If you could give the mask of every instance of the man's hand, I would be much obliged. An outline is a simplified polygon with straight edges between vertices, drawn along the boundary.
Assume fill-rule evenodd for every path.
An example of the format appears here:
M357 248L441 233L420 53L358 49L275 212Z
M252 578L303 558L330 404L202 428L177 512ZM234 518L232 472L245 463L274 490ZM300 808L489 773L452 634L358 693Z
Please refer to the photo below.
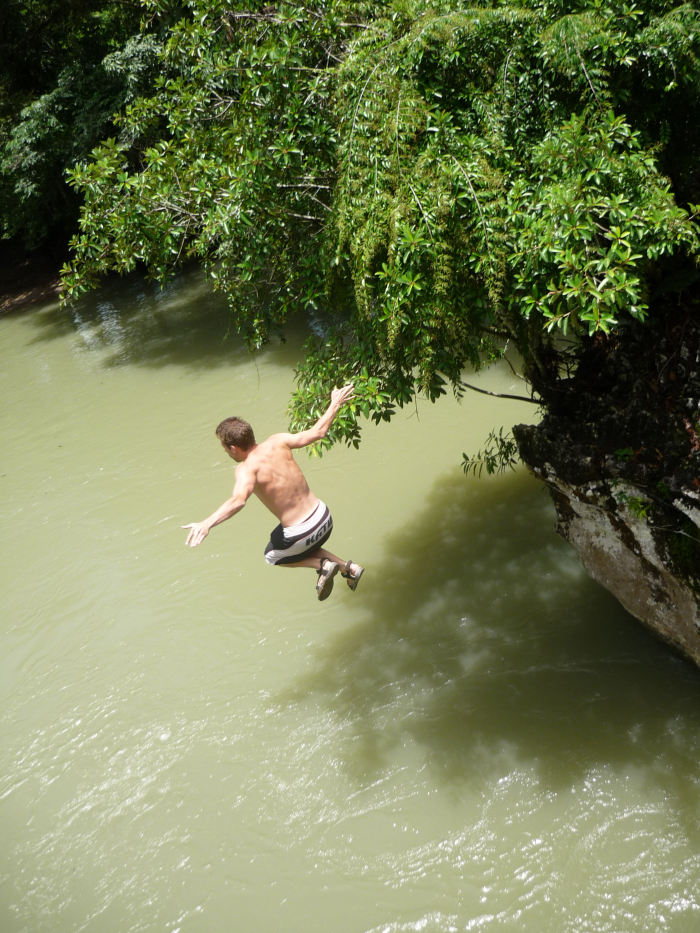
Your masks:
M331 400L327 410L317 421L312 428L293 434L282 434L276 435L291 449L299 449L320 440L326 436L335 417L342 406L354 398L354 387L351 383L341 388L334 388L331 393Z
M336 388L332 390L331 397L331 404L335 406L338 409L347 402L354 398L354 387L351 383L341 388Z
M212 528L233 516L243 508L248 498L254 490L256 480L254 471L241 464L236 470L236 483L231 497L211 515L205 521L181 526L190 529L186 542L192 547L199 545L204 539Z
M201 543L208 534L210 529L208 523L206 522L192 523L180 527L185 528L189 528L191 529L187 537L186 544L194 547Z

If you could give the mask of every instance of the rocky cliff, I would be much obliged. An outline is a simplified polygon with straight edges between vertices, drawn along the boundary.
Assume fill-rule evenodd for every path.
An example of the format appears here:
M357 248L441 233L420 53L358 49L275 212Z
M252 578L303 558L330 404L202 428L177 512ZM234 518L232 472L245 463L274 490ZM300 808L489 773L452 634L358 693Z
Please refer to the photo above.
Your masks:
M558 514L558 531L576 549L589 573L619 599L626 609L700 666L700 333L700 313L688 304L665 311L652 324L631 323L616 337L599 336L585 348L573 377L561 381L540 425L519 425L513 429L523 461L549 486Z

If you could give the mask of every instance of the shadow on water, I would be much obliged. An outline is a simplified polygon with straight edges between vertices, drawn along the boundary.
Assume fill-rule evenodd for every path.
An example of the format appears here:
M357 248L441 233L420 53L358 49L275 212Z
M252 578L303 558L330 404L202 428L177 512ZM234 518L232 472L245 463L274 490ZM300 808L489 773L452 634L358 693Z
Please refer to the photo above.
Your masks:
M86 349L104 353L105 366L142 365L157 367L173 364L200 369L234 364L249 357L248 351L234 329L226 300L221 294L214 292L204 273L196 267L181 273L163 288L135 274L122 278L107 278L99 289L84 296L74 306L62 308L56 303L30 316L38 331L32 342L39 343L74 335ZM290 344L282 345L273 340L274 361L280 365L293 366L298 362L302 327L298 324L290 327Z
M374 779L405 739L413 739L426 749L428 761L447 783L479 780L523 766L534 769L552 789L570 786L591 768L603 766L642 768L646 777L664 786L680 806L695 812L700 775L700 672L661 644L621 607L614 598L586 575L572 549L553 533L554 510L541 485L523 473L496 481L466 481L461 473L441 479L430 495L425 509L386 542L388 555L381 565L369 567L352 611L367 613L358 624L336 638L317 660L316 670L297 683L289 700L319 699L347 723L350 734L341 756L348 772L361 783Z

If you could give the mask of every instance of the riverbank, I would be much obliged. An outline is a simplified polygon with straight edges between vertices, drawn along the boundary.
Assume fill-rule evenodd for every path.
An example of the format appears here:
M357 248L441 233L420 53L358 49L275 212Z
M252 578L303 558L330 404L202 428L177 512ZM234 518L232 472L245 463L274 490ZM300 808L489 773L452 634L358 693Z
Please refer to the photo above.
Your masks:
M27 308L36 302L59 296L61 290L60 269L66 258L64 251L46 249L27 251L12 244L0 243L0 315Z

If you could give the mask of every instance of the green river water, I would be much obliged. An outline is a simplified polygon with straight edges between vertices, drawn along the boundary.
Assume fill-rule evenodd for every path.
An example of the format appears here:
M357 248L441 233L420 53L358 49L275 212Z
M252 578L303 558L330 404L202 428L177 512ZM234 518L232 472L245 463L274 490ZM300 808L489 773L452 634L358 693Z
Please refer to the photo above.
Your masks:
M305 328L253 358L228 331L227 310L194 272L161 293L137 279L109 283L70 312L50 304L0 320L2 579L0 641L0 933L365 933L694 931L700 928L700 674L654 639L583 571L574 552L554 534L554 510L542 487L522 470L498 479L466 479L459 468L462 451L475 452L493 426L532 419L534 407L475 395L402 411L390 426L367 426L359 452L338 447L318 461L297 455L313 489L331 508L336 526L329 547L367 567L357 593L337 584L328 602L315 600L313 571L268 568L262 553L274 520L256 499L192 551L180 526L207 517L231 492L234 464L223 455L212 429L231 413L248 418L259 436L286 428L285 412ZM507 368L481 375L482 387L520 391Z

